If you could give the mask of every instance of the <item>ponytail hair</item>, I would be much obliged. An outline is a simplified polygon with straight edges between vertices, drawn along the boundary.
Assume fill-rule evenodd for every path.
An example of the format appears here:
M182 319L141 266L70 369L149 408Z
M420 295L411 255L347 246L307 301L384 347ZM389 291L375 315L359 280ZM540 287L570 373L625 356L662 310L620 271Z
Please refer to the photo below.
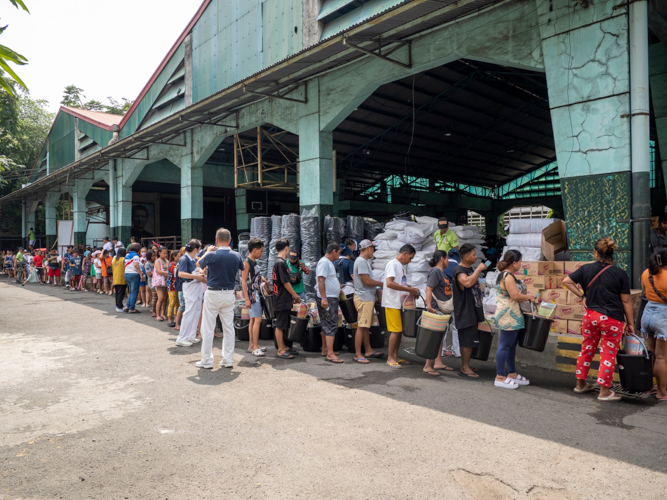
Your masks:
M200 249L201 247L201 243L196 239L192 239L186 244L185 249L186 252L190 252L196 249Z
M594 249L598 254L600 261L604 261L613 262L613 253L617 248L617 244L610 238L603 238L596 241Z
M506 270L510 266L517 262L522 261L522 254L517 250L509 250L505 252L502 260L498 262L496 266L498 271L502 272Z
M432 258L429 261L429 265L431 268L435 268L442 258L447 258L447 253L444 251L440 250L436 250L433 254Z
M648 270L651 275L658 275L661 271L664 266L667 266L667 248L663 247L664 248L660 248L651 255L648 262Z

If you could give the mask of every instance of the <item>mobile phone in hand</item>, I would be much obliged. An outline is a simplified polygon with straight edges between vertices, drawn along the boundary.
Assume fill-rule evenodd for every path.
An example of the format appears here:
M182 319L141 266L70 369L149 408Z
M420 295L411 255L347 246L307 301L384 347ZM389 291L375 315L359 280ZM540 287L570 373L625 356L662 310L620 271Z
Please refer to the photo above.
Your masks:
M485 265L488 269L491 265L493 263L489 260L488 259L485 263Z

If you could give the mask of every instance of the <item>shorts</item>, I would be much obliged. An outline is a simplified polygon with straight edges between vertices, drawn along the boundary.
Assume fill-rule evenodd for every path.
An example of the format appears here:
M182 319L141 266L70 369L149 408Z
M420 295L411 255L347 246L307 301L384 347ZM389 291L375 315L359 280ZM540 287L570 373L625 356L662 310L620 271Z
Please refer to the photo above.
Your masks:
M323 309L321 303L323 299L316 298L319 316L320 316L321 326L322 333L326 336L331 337L336 335L338 328L338 322L339 298L331 298L327 298L329 309Z
M52 269L54 268L48 268L47 275L49 277L60 277L60 268Z
M185 303L184 296L182 291L179 291L178 294L179 305L178 310L180 312L184 312L185 310Z
M144 287L146 286L146 282L144 281L140 281L139 285L140 287ZM181 293L183 292L178 292Z
M258 300L257 302L253 303L250 308L249 315L250 318L261 318L263 313L262 309L261 304Z
M641 321L641 330L644 334L653 335L658 339L667 341L667 304L653 302L649 301L644 309Z
M392 308L385 308L385 313L387 325L387 330L391 333L402 333L403 329L402 320L401 310Z
M100 271L95 271L95 278L99 281L101 281L103 277L102 272Z
M375 301L363 301L355 294L353 299L355 307L357 311L357 321L358 327L365 328L370 328L372 325L374 310Z
M291 310L285 310L283 311L276 311L275 328L279 329L285 332L288 330L290 322L290 314Z
M473 326L464 328L458 328L458 332L459 346L462 348L472 348L477 347L479 341L478 326L474 324Z

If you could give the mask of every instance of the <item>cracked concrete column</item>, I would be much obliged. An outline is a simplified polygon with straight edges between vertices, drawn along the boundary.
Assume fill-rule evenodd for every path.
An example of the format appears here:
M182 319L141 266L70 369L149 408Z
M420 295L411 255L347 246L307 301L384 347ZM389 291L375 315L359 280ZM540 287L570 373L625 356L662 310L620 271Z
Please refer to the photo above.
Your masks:
M203 167L193 164L193 156L189 154L181 157L180 163L181 173L181 239L184 244L192 238L203 239Z
M53 246L57 238L57 220L56 207L61 194L59 190L58 192L47 192L45 200L45 213L46 239L45 246L48 250Z
M631 150L630 123L626 116L630 111L629 78L628 26L627 7L615 8L615 2L591 3L587 9L569 0L554 0L547 2L536 0L539 18L544 62L549 89L549 98L565 216L568 226L568 237L572 260L591 260L594 243L599 237L612 237L619 246L617 261L620 267L630 272L632 242L629 220L631 216Z

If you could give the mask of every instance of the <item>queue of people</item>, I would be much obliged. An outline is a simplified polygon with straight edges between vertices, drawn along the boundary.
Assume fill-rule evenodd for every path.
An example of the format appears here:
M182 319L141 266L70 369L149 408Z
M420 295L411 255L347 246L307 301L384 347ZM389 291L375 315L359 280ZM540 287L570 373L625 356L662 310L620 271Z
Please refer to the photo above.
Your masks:
M311 273L285 238L275 241L276 257L269 280L260 273L258 262L265 245L259 238L249 239L246 259L231 249L231 234L223 227L216 232L216 243L203 248L199 240L191 240L178 252L156 247L147 250L135 242L126 249L109 240L111 247L84 251L70 246L62 258L55 252L3 252L4 272L19 282L37 282L59 286L64 278L66 290L87 290L87 277L91 277L91 290L115 295L117 313L140 314L139 307L150 308L152 316L179 331L175 346L188 347L201 342L201 356L197 368L213 369L213 338L222 337L222 367L232 367L235 342L234 317L236 275L240 272L244 305L250 316L248 352L259 358L267 354L258 341L263 312L261 303L263 294L272 294L276 315L274 323L278 359L293 359L299 353L285 341L293 306L305 300L302 275ZM330 243L316 267L316 305L322 332L322 356L334 365L345 362L334 349L341 293L353 301L358 317L353 361L366 365L373 359L384 359L385 354L371 348L369 333L378 299L384 310L389 338L386 365L397 370L411 363L399 356L404 327L401 312L406 301L421 295L418 289L408 284L406 269L417 253L410 243L403 246L396 257L387 263L383 281L374 280L371 265L375 250L372 240ZM596 387L586 381L599 347L600 360L596 383L600 386L599 401L618 401L622 398L611 390L616 359L624 334L635 335L628 274L614 264L615 243L607 237L596 242L594 249L595 262L583 266L564 279L563 285L584 301L586 311L582 324L583 341L577 362L575 394L591 393ZM481 376L470 364L474 348L479 341L478 325L485 320L479 278L486 268L483 263L472 269L477 257L474 245L462 245L447 236L446 221L441 221L439 241L449 249L437 249L431 259L424 300L428 312L451 315L452 349L461 353L461 377L477 379ZM515 355L519 337L525 327L524 310L539 299L528 291L517 273L522 267L521 252L508 249L498 263L496 325L500 329L494 387L514 390L531 383L517 372ZM667 247L659 247L650 257L648 269L642 274L642 285L648 302L641 319L641 333L645 336L648 349L655 353L654 368L657 383L651 392L661 401L667 400ZM456 353L445 349L444 338L438 358L426 360L422 371L431 377L453 369L442 360ZM215 332L218 317L222 326L222 336Z

